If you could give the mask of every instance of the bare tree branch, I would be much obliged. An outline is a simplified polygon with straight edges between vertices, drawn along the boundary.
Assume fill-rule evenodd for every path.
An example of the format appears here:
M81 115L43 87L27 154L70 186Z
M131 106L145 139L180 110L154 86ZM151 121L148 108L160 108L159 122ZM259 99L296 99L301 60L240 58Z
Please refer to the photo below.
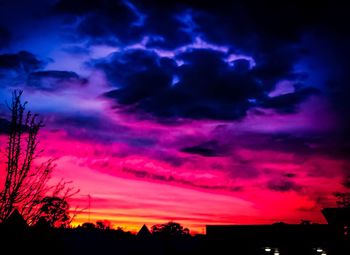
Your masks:
M65 204L65 207L69 208L67 200L80 191L67 186L70 182L64 182L62 179L56 186L50 186L47 184L55 167L54 160L50 159L38 166L34 166L34 161L38 156L38 134L40 129L44 126L42 121L37 114L32 114L29 110L25 115L25 109L27 102L22 103L21 99L23 91L19 90L15 90L12 96L12 100L9 108L11 112L11 120L10 129L6 151L7 164L6 165L6 176L4 186L0 193L0 221L6 220L11 214L14 209L18 210L29 224L35 223L39 218L42 213L43 202L48 201L48 192L52 191L52 197L58 198L59 203Z

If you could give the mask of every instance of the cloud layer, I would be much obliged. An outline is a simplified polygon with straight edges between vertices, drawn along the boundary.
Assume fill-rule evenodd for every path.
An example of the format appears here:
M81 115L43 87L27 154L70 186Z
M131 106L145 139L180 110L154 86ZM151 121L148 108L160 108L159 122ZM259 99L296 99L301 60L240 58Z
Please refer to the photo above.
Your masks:
M62 0L58 1L40 0L35 7L27 1L6 2L2 5L0 19L0 136L1 148L5 148L9 114L6 103L10 101L11 89L22 89L31 109L45 118L46 126L41 135L44 152L41 159L56 157L58 164L54 179L65 178L73 181L83 192L73 202L85 208L87 193L94 198L93 219L111 219L113 223L135 229L144 222L152 224L168 220L178 220L198 231L207 223L269 223L277 221L299 222L300 218L323 222L320 208L334 204L333 192L349 190L349 158L350 138L347 132L349 126L349 77L347 67L350 37L346 25L349 18L343 6L324 1L311 9L300 1L269 2L237 1L158 1ZM81 215L76 223L86 220L86 215ZM280 206L287 199L288 205Z

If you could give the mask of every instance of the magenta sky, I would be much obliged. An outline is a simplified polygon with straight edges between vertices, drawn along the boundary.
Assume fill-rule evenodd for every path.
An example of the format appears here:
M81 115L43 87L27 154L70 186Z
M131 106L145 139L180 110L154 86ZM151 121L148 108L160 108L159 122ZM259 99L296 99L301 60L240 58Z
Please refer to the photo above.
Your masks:
M46 126L41 133L41 147L45 149L38 161L56 157L57 164L52 181L71 180L80 191L71 202L72 207L88 207L87 195L91 196L91 221L108 220L114 225L136 230L145 222L148 226L172 220L179 222L196 232L202 232L206 224L255 224L279 222L298 223L302 219L325 222L320 211L323 207L335 205L332 192L349 190L349 138L347 134L349 106L347 82L349 78L340 57L346 43L335 44L330 35L336 33L332 29L339 20L333 20L327 30L321 30L327 22L315 11L315 17L321 19L318 25L307 18L307 10L299 10L305 24L294 23L288 16L280 21L287 31L283 34L257 12L259 6L241 5L246 14L245 18L233 15L237 6L203 6L192 3L159 5L153 0L149 5L136 1L88 1L42 1L30 15L25 10L32 7L24 1L6 4L0 23L0 103L1 153L5 147L6 105L13 89L22 89L32 111L37 112L45 119ZM77 216L75 224L87 221L89 209ZM18 19L9 18L5 14L17 10ZM244 27L242 31L237 27L236 22ZM267 11L267 15L281 15ZM341 31L336 35L344 39Z

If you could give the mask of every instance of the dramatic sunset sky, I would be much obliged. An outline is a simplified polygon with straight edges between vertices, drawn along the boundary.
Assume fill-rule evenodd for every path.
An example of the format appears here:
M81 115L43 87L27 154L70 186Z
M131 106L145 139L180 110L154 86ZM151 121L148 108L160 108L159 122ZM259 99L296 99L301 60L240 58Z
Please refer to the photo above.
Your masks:
M144 223L150 226L172 220L179 222L193 231L203 233L206 224L257 224L279 222L298 223L303 219L321 223L325 222L320 211L323 207L336 205L332 193L338 191L350 191L350 119L349 10L345 7L330 1L321 1L310 9L297 1L212 1L208 4L204 1L112 0L68 0L6 1L0 0L0 153L4 154L9 112L6 105L14 89L23 89L28 108L44 118L46 125L40 132L40 146L44 150L38 161L55 157L57 165L52 177L53 183L63 178L81 191L71 201L71 207L86 208L91 195L91 221L109 220L114 227L119 226L135 231ZM88 221L87 209L76 217L75 225ZM4 165L4 158L0 157L2 169Z

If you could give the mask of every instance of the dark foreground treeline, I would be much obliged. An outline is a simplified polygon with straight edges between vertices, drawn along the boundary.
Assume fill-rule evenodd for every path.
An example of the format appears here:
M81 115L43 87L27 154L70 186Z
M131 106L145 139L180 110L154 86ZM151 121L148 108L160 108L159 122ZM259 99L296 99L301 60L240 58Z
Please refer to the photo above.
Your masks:
M166 238L150 236L151 237L142 237L120 230L74 228L58 229L53 228L49 229L40 229L33 227L29 227L25 229L15 229L0 225L0 241L1 247L0 254L75 254L123 254L127 255L140 254L153 254L157 255L166 254L205 254L203 249L206 239L202 236L191 236L180 238Z
M287 238L279 238L276 236L272 239L265 236L258 235L252 235L248 238L243 236L235 238L231 236L224 237L219 235L216 236L204 235L177 237L151 236L138 236L122 230L102 229L73 228L67 229L41 228L35 227L17 228L0 225L0 241L1 247L0 254L96 254L118 254L123 255L152 254L157 255L174 254L230 254L235 255L246 254L293 255L291 254L309 255L316 254L320 255L331 254L339 255L346 254L350 254L349 243L346 239L341 239L331 235L325 239L313 238L316 242L306 237L290 236ZM272 251L266 251L265 247L270 247ZM322 252L316 250L316 248L323 248Z

